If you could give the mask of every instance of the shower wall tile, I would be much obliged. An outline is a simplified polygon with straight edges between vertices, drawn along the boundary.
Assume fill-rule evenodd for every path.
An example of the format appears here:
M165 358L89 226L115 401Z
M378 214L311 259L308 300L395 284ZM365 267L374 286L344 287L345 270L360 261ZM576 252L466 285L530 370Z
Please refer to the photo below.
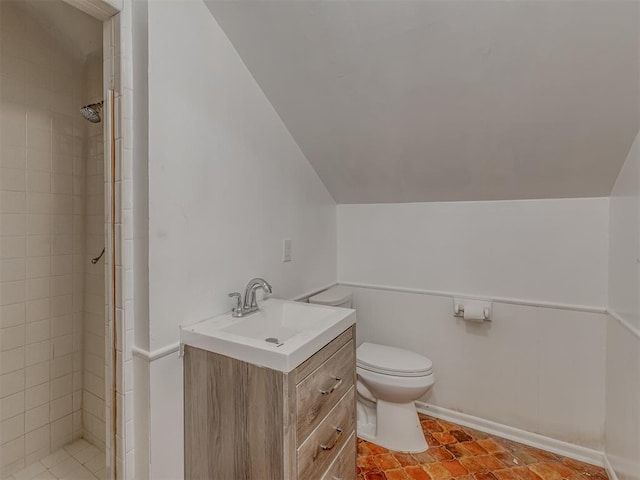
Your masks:
M25 434L25 443L26 465L30 464L37 458L43 458L43 456L48 456L44 453L49 451L50 426L48 423L40 427Z
M49 317L50 307L50 299L47 298L43 299L30 301L26 303L26 320L28 323L33 322L40 320L46 319Z
M21 414L6 420L0 423L0 444L3 444L12 440L14 440L24 435L24 416L25 415Z
M25 366L30 366L40 364L47 361L49 358L50 353L49 350L49 344L48 340L42 342L29 344L25 348Z
M25 390L25 370L21 369L16 371L0 375L0 399L20 392Z
M26 285L25 281L16 281L12 282L0 282L0 304L1 306L24 302L26 297ZM2 219L1 218L0 223L1 225Z
M84 287L83 324L83 367L82 414L83 436L93 444L104 449L106 445L105 416L105 302L105 257L95 265L90 264L85 268L83 280ZM84 231L84 243L91 256L98 256L105 246L105 221L103 131L101 124L87 124L84 148L84 169L86 173L84 188L85 197L83 221ZM103 100L103 64L102 51L88 57L84 69L84 103L95 103Z
M0 167L0 189L3 191L19 191L23 192L26 191L26 180L24 171L19 169L8 168Z
M25 392L19 392L17 393L0 399L0 421L2 421L20 414L24 412L25 406Z
M83 59L28 14L21 3L0 1L0 29L2 36L0 67L2 78L0 94L0 417L2 432L0 440L0 477L6 476L82 435L81 415L82 401L82 315L84 303L84 270L89 258L84 244L85 162L87 128L77 109L84 101Z
M17 303L0 307L0 328L9 327L25 323L25 305L21 303Z
M47 403L26 411L25 416L25 432L30 432L34 430L38 429L45 425L49 423L49 409L50 407L48 403Z
M26 263L26 275L27 279L48 277L51 271L50 258L47 256L42 256L38 257L33 257L27 258Z
M48 404L50 399L50 392L48 383L30 388L27 388L25 392L25 408L30 409L34 408L43 404Z
M5 328L0 329L0 351L4 351L14 349L24 345L25 341L25 327L22 325L13 327Z
M39 385L47 384L47 389L50 376L50 362L43 362L26 368L25 372L25 376L24 387L28 389L28 388Z
M24 349L25 348L21 347L6 351L0 353L0 374L12 372L25 368L25 356ZM1 417L3 412L0 409L0 415Z

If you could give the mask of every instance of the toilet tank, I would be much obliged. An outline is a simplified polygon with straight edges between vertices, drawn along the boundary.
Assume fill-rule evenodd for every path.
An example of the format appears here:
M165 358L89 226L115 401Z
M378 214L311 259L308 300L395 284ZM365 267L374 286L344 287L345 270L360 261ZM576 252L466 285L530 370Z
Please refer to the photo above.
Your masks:
M335 286L309 298L309 303L316 304L348 308L352 308L352 303L353 295L352 291L346 288L338 286Z

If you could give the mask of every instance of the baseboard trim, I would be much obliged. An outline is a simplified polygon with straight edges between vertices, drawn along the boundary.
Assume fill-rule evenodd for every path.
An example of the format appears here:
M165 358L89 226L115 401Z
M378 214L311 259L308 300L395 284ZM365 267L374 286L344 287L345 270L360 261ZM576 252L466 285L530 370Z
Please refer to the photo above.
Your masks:
M618 480L618 476L617 475L606 454L603 454L603 457L604 467L610 480Z
M416 408L421 413L465 426L487 433L501 437L564 456L602 467L607 467L603 452L580 446L495 422L422 402L416 402Z

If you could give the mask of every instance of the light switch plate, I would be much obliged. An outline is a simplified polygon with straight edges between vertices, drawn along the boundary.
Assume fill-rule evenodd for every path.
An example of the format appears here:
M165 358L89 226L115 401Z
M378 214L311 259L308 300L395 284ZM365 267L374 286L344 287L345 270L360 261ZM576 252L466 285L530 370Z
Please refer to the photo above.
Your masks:
M291 260L291 256L292 244L291 239L284 239L283 242L283 254L282 261L285 262L290 262Z

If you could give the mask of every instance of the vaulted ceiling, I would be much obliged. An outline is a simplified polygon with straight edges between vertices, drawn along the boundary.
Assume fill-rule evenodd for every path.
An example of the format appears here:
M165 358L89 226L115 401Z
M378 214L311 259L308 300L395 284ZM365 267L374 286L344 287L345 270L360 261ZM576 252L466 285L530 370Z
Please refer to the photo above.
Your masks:
M337 203L403 202L608 196L639 127L639 3L634 1L366 1L205 1L219 23Z

